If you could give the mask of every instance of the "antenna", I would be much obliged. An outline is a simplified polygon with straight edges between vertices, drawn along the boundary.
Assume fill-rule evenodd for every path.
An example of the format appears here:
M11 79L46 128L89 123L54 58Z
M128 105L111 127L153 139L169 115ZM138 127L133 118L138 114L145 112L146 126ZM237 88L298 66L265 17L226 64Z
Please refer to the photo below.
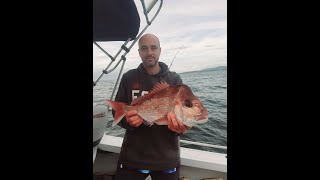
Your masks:
M169 70L173 62L176 57L176 56L180 50L183 46L184 45L181 45L173 59L170 65Z

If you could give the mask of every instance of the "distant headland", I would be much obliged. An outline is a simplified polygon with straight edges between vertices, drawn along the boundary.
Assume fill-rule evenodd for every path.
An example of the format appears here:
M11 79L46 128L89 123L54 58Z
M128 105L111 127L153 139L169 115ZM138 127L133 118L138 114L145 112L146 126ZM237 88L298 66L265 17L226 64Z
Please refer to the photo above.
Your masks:
M188 73L196 72L211 71L218 71L227 70L227 66L217 66L219 67L207 68L201 70L195 71L191 71L179 73L179 74Z

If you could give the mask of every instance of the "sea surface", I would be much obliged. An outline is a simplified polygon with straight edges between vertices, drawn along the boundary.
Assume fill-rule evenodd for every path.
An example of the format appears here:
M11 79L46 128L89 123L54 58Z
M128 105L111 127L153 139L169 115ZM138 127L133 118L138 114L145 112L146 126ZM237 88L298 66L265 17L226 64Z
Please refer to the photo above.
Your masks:
M227 146L227 68L225 67L213 68L200 71L180 73L183 83L188 85L191 89L195 96L197 96L209 112L208 122L204 124L200 124L195 126L185 134L181 135L181 140L185 140L221 146ZM116 78L106 78L100 80L94 88L93 91L93 102L99 104L103 104L105 99L111 99L112 91L115 85ZM109 121L106 130L106 134L120 137L124 137L125 130L119 126L111 127L113 119L112 115L109 111L108 116ZM189 145L181 142L181 147L185 147L214 152L227 153L226 150L196 145ZM116 93L114 92L113 99Z

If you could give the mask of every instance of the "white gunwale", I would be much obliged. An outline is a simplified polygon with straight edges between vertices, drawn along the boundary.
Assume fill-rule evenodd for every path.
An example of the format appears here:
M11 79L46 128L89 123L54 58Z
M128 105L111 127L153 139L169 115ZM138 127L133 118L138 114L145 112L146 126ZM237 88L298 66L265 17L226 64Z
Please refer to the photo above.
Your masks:
M180 155L181 159L181 165L211 170L222 172L227 172L227 161L226 154L211 152L200 150L188 148L181 147ZM104 134L102 139L99 145L99 149L105 151L116 153L120 153L121 148L123 139L122 137L117 137Z

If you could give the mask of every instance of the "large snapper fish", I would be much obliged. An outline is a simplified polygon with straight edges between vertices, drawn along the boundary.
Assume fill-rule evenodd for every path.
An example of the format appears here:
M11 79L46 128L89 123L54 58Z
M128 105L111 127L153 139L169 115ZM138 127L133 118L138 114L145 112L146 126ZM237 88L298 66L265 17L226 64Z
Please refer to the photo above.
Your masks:
M133 101L132 101L130 105L120 102L106 100L106 104L112 107L115 111L114 121L112 126L118 124L128 111L132 110L136 110L139 116L143 119L145 124L150 126L154 124L163 125L168 125L167 114L169 112L174 112L177 118L185 125L190 127L196 124L204 123L208 121L208 113L207 109L203 106L201 102L192 92L190 88L186 85L170 85L164 82L155 84L155 85L151 91L147 94L139 97Z

